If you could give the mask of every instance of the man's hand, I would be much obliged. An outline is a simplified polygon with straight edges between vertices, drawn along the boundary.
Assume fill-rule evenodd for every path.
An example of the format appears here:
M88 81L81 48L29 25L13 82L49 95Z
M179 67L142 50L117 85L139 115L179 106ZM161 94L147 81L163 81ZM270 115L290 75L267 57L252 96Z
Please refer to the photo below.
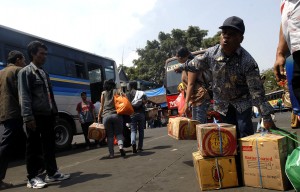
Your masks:
M26 127L32 130L33 131L37 130L36 129L36 124L35 120L31 120L31 121L26 122Z
M177 66L174 68L174 70L176 73L181 73L183 70L183 64L181 64Z
M273 119L272 121L271 115L266 115L268 116L263 117L263 124L265 129L269 131L271 129L276 129L276 124L275 126Z
M186 101L184 105L183 114L181 115L185 115L189 113L190 113L189 103L187 102Z
M285 81L286 79L285 68L285 64L286 60L285 57L281 56L277 56L276 60L274 64L274 74L277 82Z

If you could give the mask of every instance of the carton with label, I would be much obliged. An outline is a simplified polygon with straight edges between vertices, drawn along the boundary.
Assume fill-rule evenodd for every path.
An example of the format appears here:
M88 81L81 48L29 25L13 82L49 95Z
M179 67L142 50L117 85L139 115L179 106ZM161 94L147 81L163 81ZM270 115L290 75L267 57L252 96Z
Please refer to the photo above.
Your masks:
M218 124L214 123L208 123L206 124L200 124L196 126L197 138L198 148L202 156L206 157L225 156L229 156L236 155L237 144L236 133L236 126L231 124L221 123Z
M168 130L168 135L176 139L181 140L196 140L196 125L200 123L199 121L193 120L183 117L176 117L174 118L170 118L167 126Z
M236 169L235 158L234 156L221 157L205 158L201 155L199 151L193 153L193 159L194 167L197 179L199 183L199 185L202 191L205 190L221 189L224 188L234 187L238 186L238 182Z
M95 123L94 123L90 125L88 131L88 138L91 139L97 140L99 141L103 140L106 136L106 134L105 129L103 124Z
M273 134L256 134L246 137L240 139L241 155L244 180L244 185L249 186L263 188L281 190L285 190L291 187L285 173L285 165L288 153L287 138L284 136Z

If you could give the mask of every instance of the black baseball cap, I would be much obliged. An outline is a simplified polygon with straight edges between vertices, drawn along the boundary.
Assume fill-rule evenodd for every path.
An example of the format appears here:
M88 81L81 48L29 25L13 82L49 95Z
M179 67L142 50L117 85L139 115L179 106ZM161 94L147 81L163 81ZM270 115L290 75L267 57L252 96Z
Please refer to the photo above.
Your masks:
M230 27L228 28L233 28L239 31L243 34L244 34L245 30L245 28L243 20L241 18L234 16L227 18L224 22L222 26L218 27L221 29L226 28Z

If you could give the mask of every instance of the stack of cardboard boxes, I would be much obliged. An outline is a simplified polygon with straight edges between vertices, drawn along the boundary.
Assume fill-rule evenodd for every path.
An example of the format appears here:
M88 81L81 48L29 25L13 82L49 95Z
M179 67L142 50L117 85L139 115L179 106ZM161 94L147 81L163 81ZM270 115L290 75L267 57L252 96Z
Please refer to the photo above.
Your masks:
M196 126L196 130L198 147L199 151L193 153L193 159L195 171L198 179L201 190L209 190L225 188L238 186L238 182L237 175L235 159L237 144L236 133L236 129L234 125L227 124L223 123L219 124L210 123L206 124L200 124Z
M241 159L241 166L242 170L243 179L245 186L279 190L286 190L292 187L285 173L285 165L288 154L290 154L296 146L292 140L280 134L269 133L265 134L260 133L242 138L237 141L236 134L236 129L235 125L223 123L217 124L213 123L201 124L197 121L182 117L169 119L168 130L168 135L179 140L193 139L197 139L198 151L193 153L193 157L194 167L201 190L209 190L233 187L239 186L238 182L235 157L237 154L237 143L239 143L240 156L236 158Z

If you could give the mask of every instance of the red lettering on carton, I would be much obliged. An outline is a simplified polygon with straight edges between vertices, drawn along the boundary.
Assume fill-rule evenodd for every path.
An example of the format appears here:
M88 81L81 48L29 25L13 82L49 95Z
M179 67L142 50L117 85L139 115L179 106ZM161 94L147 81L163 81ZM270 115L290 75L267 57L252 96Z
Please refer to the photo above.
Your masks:
M242 146L242 151L253 151L252 148L252 146Z

